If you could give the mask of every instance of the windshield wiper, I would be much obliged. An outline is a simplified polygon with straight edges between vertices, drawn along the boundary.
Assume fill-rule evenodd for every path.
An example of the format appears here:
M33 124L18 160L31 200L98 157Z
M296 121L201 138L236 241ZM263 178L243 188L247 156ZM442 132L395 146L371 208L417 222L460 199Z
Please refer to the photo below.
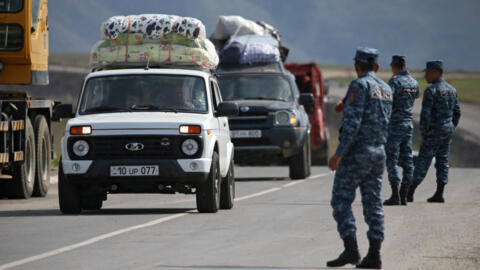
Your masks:
M105 112L131 112L131 110L127 108L123 107L109 106L99 106L97 107L93 107L85 110L84 113Z
M132 110L138 110L138 111L142 110L149 111L158 111L173 112L177 113L179 111L177 110L172 108L164 107L160 107L153 105L133 105L129 108Z

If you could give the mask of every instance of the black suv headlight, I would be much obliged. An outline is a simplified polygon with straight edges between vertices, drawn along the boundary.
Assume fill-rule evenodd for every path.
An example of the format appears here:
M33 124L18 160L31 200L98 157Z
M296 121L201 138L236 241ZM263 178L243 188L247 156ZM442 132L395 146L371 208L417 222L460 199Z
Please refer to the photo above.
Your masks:
M296 124L297 124L297 119L295 114L291 112L287 111L277 111L275 114L275 119L274 124L277 126L292 126Z

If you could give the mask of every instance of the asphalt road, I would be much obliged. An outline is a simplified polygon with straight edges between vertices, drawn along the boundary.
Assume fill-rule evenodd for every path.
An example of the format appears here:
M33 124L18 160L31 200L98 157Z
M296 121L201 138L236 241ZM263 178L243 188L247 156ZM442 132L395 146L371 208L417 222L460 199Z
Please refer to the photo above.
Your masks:
M27 200L0 200L0 269L257 269L325 269L326 261L335 257L342 251L342 245L336 230L336 225L331 215L330 199L333 176L325 167L314 167L311 179L296 181L289 180L287 167L238 167L236 173L237 198L233 210L223 210L215 214L200 214L195 211L194 195L111 195L101 211L90 211L80 215L61 215L58 209L57 186L53 184L47 197ZM480 185L478 169L451 169L450 174L451 183L446 187L446 204L427 204L424 200L434 192L434 170L430 170L426 180L418 189L415 202L406 207L400 206L385 208L386 224L386 239L382 248L384 269L480 269ZM359 193L353 208L357 219L359 243L362 255L366 254L368 244L365 233L367 229L363 220ZM388 185L384 184L384 197L389 195Z

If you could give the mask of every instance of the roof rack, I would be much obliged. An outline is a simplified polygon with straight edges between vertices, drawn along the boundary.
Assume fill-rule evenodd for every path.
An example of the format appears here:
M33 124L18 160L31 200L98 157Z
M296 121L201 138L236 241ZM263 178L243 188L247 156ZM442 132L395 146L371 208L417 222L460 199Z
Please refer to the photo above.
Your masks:
M109 63L94 65L91 68L91 72L94 72L106 70L127 69L144 69L146 70L154 68L177 69L182 69L202 71L212 73L215 71L212 69L204 68L200 66L196 65L186 65L158 63L147 62L143 63L132 63L124 62L122 63Z
M217 68L216 72L220 74L235 73L285 73L286 71L282 63L280 62L274 62L276 63L262 64L256 64L252 65L248 64L234 64L236 65L229 64L221 65Z

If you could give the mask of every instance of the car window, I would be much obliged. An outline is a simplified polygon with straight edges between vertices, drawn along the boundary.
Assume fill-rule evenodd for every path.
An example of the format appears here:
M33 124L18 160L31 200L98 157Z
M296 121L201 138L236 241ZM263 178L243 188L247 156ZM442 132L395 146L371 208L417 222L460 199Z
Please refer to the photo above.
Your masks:
M219 77L220 90L224 100L260 99L270 100L293 101L292 89L288 79L281 75L266 76L258 75L224 75Z
M206 113L207 109L206 92L204 79L200 77L190 76L162 75L123 75L121 76L108 76L89 79L84 90L79 111L80 114L107 112L138 111L168 111L200 113Z
M213 80L212 79L210 84L211 88L211 92L213 104L214 110L218 110L217 109L219 103L218 94L216 92L219 90L216 90L215 84Z
M23 8L23 0L0 0L0 13L15 13L21 11Z

